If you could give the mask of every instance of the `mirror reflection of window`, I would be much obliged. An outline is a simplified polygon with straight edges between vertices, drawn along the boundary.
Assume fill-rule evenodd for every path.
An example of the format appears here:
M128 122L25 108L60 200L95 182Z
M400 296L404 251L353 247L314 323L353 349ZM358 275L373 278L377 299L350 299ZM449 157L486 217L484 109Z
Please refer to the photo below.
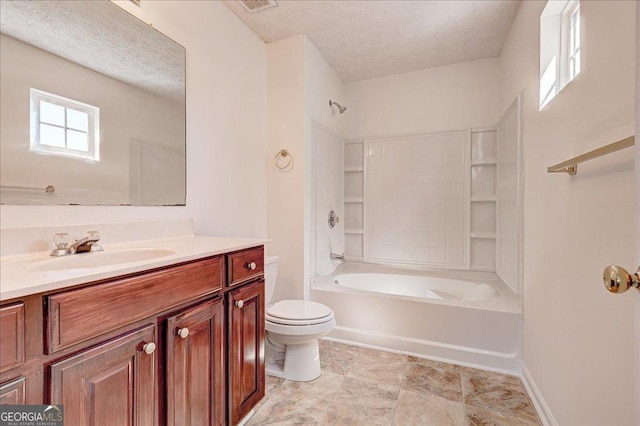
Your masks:
M93 161L99 161L99 108L91 105L50 93L31 88L30 92L31 112L31 132L30 151L52 155L57 155Z

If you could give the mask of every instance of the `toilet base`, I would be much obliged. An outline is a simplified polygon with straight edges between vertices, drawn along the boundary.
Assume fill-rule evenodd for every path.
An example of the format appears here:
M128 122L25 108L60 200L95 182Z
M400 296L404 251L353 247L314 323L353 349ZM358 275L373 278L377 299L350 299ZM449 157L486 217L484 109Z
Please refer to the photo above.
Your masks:
M266 374L294 381L310 381L319 377L321 373L319 349L317 340L312 340L301 344L294 344L286 345L284 360L275 361L266 365Z

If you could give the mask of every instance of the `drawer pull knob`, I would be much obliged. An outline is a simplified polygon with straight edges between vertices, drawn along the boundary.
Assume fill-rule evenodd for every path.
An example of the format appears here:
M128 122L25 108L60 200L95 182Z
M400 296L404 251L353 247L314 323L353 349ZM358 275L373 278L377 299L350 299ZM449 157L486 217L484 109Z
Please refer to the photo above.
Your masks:
M154 342L144 343L142 350L147 354L150 355L154 353L156 348L156 344Z
M243 308L244 304L244 301L243 300L239 300L234 302L235 306L239 308Z
M185 327L183 328L178 329L177 333L178 335L179 336L184 339L185 338L189 335L189 329Z
M245 264L246 268L253 271L254 270L256 270L257 266L255 262L249 262Z

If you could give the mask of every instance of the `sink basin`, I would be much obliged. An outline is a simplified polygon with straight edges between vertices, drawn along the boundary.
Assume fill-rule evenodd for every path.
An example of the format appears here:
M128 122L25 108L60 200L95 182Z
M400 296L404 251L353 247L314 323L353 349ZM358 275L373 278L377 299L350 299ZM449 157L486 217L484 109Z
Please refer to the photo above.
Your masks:
M40 271L57 271L71 269L75 269L92 268L123 264L159 258L171 255L175 253L173 250L165 249L146 249L132 249L113 252L104 252L76 254L57 258L53 257L47 260L35 262L29 265L30 269Z

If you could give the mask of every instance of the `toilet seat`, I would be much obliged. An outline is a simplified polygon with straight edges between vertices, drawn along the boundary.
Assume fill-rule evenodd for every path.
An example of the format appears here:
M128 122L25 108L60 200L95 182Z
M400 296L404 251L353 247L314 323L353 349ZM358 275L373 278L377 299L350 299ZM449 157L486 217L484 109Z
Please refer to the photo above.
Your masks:
M332 310L326 306L316 302L301 300L285 300L268 307L266 313L266 320L273 323L294 326L300 326L320 324L328 322L334 318L334 314Z

